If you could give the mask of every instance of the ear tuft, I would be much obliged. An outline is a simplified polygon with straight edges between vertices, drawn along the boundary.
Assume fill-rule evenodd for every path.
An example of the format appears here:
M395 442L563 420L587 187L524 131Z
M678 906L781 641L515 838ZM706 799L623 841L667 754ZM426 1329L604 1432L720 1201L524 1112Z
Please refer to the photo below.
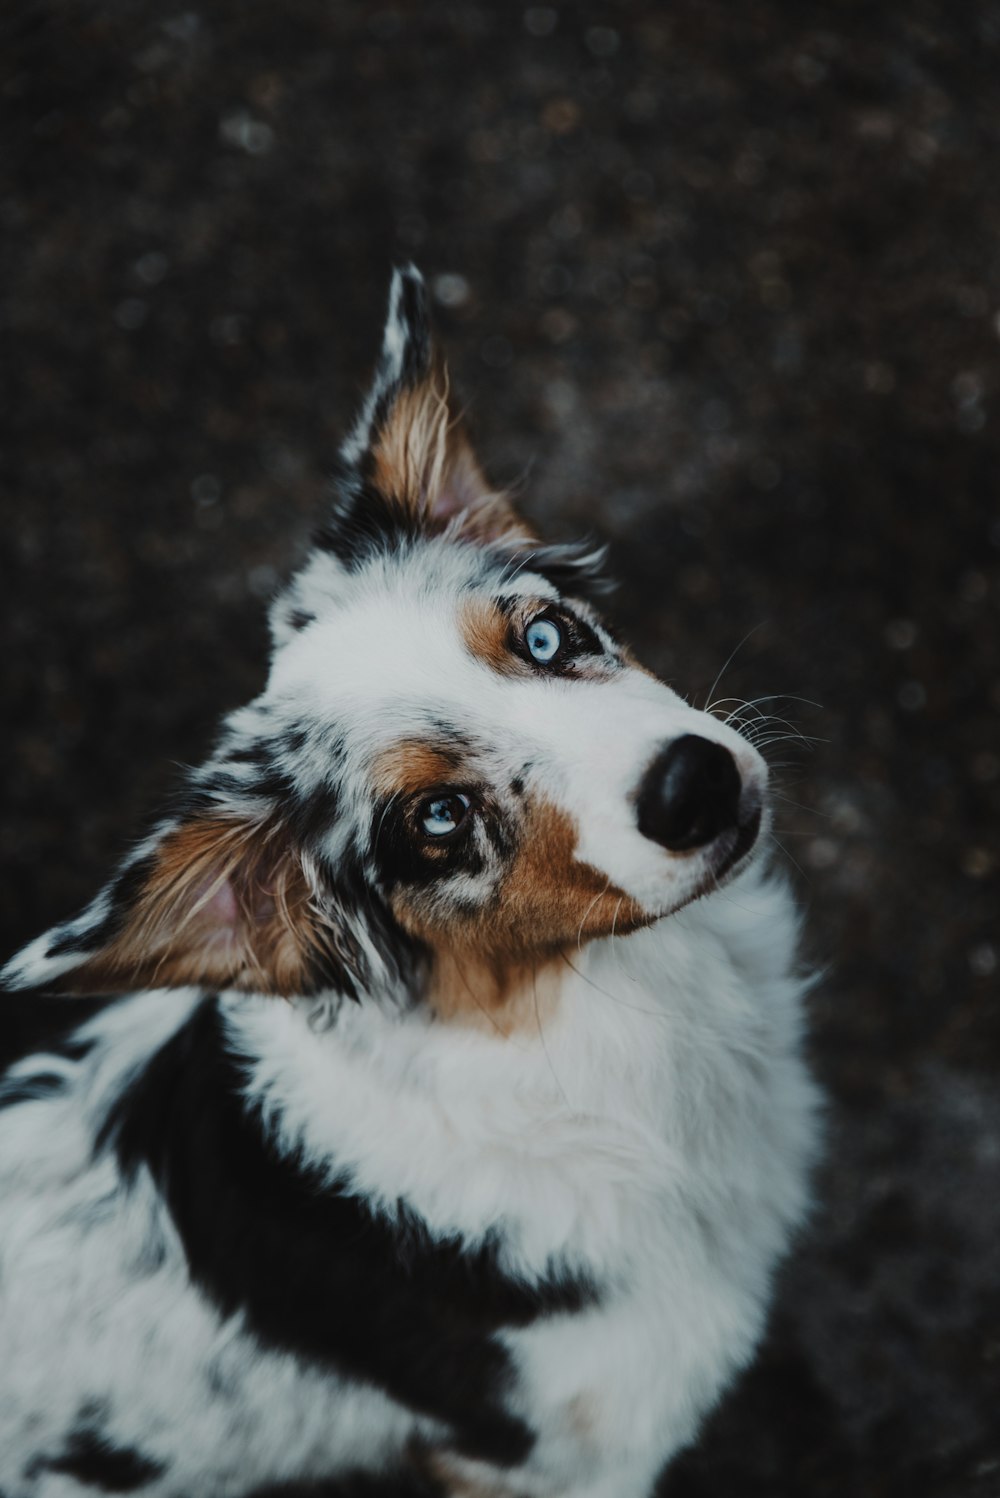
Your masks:
M420 271L412 263L393 271L380 353L372 383L352 432L342 445L340 458L350 466L358 464L370 446L376 429L383 424L389 409L402 389L414 386L430 374L433 356L426 288Z

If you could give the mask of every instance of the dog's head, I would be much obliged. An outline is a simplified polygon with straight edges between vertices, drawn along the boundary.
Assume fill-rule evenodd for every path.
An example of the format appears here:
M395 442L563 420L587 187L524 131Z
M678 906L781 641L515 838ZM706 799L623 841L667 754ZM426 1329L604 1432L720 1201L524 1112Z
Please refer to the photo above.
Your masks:
M405 995L461 1010L464 985L471 1003L512 992L518 977L592 939L635 930L714 890L748 860L765 816L766 769L759 755L736 731L692 707L635 663L594 612L595 556L542 544L486 481L449 403L447 376L433 354L421 277L410 268L394 275L380 360L362 414L342 451L334 504L305 564L272 606L273 661L264 694L225 720L214 754L190 779L179 807L158 823L88 910L29 945L4 971L6 986L44 986L69 992L109 992L186 984L280 994Z

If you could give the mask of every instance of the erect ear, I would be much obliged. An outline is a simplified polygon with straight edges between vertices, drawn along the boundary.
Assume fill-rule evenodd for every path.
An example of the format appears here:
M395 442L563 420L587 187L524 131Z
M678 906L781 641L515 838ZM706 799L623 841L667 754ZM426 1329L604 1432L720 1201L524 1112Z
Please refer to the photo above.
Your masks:
M342 447L337 507L324 536L332 550L338 551L338 530L349 543L380 540L378 527L407 534L434 533L450 526L456 534L482 541L519 541L530 545L536 540L504 495L488 484L452 403L448 372L436 353L430 331L426 291L421 274L411 265L393 272L383 341L373 382L352 433Z
M81 915L40 937L14 957L0 973L0 987L37 988L68 994L114 994L152 988L194 985L209 989L235 989L292 996L327 987L355 996L357 974L349 935L307 857L295 851L284 828L274 816L255 820L216 809L163 825L124 863L113 880Z

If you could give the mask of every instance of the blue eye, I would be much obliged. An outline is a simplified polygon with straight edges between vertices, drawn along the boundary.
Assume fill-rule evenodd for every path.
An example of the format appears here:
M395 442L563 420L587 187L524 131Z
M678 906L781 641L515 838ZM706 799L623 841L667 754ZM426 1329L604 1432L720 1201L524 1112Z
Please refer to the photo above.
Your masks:
M468 797L460 793L449 794L433 797L423 804L420 813L420 824L425 834L432 837L444 837L455 831L465 819L470 803Z
M525 641L529 652L536 661L545 664L550 662L558 655L563 643L562 631L551 619L540 617L529 624L525 633Z

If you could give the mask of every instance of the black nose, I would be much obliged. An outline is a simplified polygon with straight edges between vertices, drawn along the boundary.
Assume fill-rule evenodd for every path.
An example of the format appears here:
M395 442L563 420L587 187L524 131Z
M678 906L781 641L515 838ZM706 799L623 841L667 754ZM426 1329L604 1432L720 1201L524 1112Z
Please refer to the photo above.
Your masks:
M722 832L737 825L741 787L741 779L732 755L721 745L695 735L685 735L671 742L652 763L642 781L637 804L639 830L642 834L671 851L684 851L706 845Z

